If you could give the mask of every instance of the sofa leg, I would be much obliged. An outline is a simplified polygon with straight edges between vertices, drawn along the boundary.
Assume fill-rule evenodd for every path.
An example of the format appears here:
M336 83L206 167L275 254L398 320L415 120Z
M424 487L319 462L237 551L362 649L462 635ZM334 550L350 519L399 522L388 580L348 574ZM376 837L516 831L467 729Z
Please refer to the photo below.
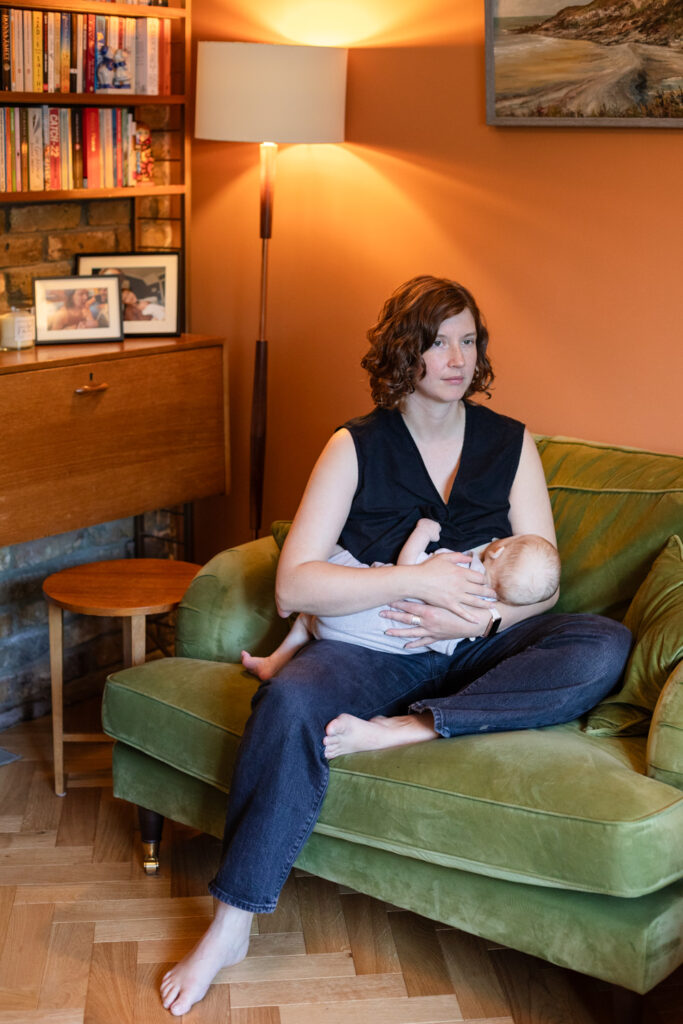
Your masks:
M615 984L612 988L612 1017L614 1024L643 1024L644 1020L645 1002L644 996Z
M164 822L163 816L155 812L139 806L138 811L139 822L141 834L143 854L143 867L146 874L150 875L157 874L159 870L159 848Z

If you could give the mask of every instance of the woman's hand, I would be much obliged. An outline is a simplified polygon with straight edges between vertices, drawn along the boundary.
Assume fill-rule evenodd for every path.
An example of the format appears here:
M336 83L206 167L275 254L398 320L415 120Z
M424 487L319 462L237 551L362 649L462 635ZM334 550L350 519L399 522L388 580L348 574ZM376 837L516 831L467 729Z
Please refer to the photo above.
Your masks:
M436 555L411 570L419 575L419 584L414 593L411 589L410 595L418 598L428 605L451 612L458 618L474 624L480 621L476 613L480 612L490 606L490 599L496 599L496 593L488 584L483 574L467 567L471 560L468 555L457 552L449 552ZM392 607L400 607L396 602L392 602ZM456 636L469 635L457 633Z
M491 618L487 610L471 616L468 620L443 608L420 604L413 601L400 601L392 604L390 609L381 611L380 616L395 624L386 630L387 635L401 637L408 641L405 645L407 649L423 647L440 640L448 640L482 635L484 630ZM490 609L492 602L486 602Z

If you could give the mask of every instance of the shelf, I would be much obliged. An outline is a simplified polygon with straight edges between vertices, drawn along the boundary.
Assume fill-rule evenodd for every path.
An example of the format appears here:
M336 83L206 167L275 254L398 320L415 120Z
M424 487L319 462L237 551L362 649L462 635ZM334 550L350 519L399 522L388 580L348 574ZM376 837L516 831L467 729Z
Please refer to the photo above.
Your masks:
M166 18L172 20L185 19L187 13L185 9L174 7L166 7L137 4L99 2L97 0L55 0L20 0L12 5L23 9L118 15L133 17L143 17Z
M91 189L49 190L41 190L16 192L0 192L0 204L28 202L45 202L83 199L92 200L112 198L138 198L159 195L185 195L187 191L186 185L144 185L126 187Z
M41 106L116 106L127 107L147 105L184 105L188 99L183 95L153 95L128 93L124 90L114 93L95 92L89 93L43 92L41 93L15 92L0 90L0 106L20 106L24 105Z

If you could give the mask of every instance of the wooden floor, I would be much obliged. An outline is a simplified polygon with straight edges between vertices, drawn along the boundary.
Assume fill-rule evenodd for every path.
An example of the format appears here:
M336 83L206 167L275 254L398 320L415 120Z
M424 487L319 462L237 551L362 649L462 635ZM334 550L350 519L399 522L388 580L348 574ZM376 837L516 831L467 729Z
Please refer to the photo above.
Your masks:
M218 852L217 841L167 822L160 875L148 879L141 871L133 808L111 796L110 748L104 744L67 748L68 794L60 799L52 791L49 718L0 733L0 746L21 754L23 759L0 768L0 1024L152 1024L173 1019L160 1005L157 988L163 972L189 949L210 920L212 905L205 888ZM241 964L221 972L204 1001L183 1019L195 1024L422 1024L467 1021L482 1024L604 1024L611 1020L611 987L514 951L498 947L300 872L289 878L276 914L257 917L249 957ZM683 1024L683 974L679 971L646 997L646 1024Z

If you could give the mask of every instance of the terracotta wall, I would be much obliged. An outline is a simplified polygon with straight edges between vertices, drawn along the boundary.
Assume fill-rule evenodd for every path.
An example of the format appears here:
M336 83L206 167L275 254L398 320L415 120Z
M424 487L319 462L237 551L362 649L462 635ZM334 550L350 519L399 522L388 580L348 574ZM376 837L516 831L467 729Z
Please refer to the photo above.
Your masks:
M682 356L680 288L680 132L673 129L504 129L485 126L483 3L479 0L320 0L304 3L293 0L194 0L194 38L350 45L347 140L343 146L282 147L278 160L269 306L270 394L264 523L293 513L316 453L337 424L371 407L360 363L366 330L387 294L405 278L426 272L459 278L473 290L488 318L496 382L492 406L526 421L530 429L683 453L679 414ZM202 555L247 538L248 435L253 343L258 328L258 153L256 145L197 141L193 145L192 328L228 335L231 344L233 477L232 496L199 509Z

